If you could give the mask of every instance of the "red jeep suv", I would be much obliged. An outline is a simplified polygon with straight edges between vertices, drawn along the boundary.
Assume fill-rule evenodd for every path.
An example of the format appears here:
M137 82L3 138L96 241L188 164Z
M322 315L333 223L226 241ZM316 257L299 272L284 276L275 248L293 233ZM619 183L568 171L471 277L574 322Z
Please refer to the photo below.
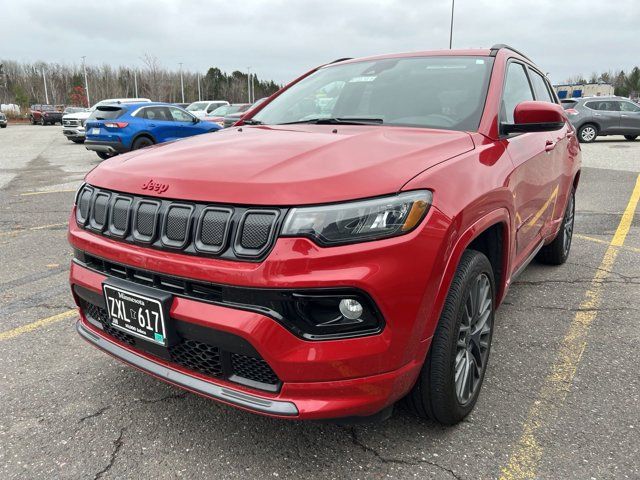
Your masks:
M332 419L389 415L394 403L403 398L414 412L448 425L459 421L474 408L486 370L496 310L514 279L534 257L547 264L562 264L569 254L574 220L574 194L580 174L580 149L574 131L545 76L526 56L505 45L489 49L421 52L341 60L317 68L284 87L233 128L115 157L91 171L77 194L70 221L69 239L75 251L69 279L81 316L76 329L85 340L124 362L174 385L242 409L281 418Z

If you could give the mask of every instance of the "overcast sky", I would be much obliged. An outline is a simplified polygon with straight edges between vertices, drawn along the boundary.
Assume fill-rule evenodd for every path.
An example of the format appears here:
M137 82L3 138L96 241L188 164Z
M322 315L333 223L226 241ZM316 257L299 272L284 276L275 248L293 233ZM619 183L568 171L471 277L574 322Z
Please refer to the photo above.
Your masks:
M88 1L44 0L0 0L0 59L78 63L80 55L87 55L87 63L142 66L140 58L145 52L157 56L163 66L177 69L179 61L189 70L205 72L210 65L227 71L244 70L249 66L262 78L284 83L313 66L342 57L353 57L392 52L448 48L451 0L118 0ZM488 47L495 43L507 43L527 53L556 83L578 72L587 76L594 71L628 69L640 63L640 0L456 0L453 48Z

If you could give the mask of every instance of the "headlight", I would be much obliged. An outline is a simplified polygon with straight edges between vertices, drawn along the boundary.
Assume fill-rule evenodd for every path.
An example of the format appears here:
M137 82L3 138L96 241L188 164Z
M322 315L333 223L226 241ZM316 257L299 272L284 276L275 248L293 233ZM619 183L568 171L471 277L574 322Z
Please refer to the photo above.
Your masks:
M328 246L373 240L400 235L410 232L421 222L431 205L432 193L428 190L407 192L396 195L372 199L338 204L290 209L283 226L281 236L308 236L321 245Z

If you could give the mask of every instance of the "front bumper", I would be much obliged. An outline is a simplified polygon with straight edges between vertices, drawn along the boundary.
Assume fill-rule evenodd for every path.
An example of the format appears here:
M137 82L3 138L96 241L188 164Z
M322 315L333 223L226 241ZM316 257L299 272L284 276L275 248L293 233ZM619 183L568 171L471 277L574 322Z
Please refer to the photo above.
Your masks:
M377 335L337 340L311 341L300 338L274 320L260 313L207 303L175 295L170 311L171 318L235 335L249 342L283 382L278 392L264 392L222 379L208 377L118 343L97 329L83 317L82 326L100 340L90 342L103 349L105 343L116 344L136 356L124 355L121 350L108 352L164 380L220 401L262 414L305 419L324 419L374 415L395 402L409 391L418 375L430 344L428 323L433 322L432 308L440 280L444 244L443 216L434 207L424 222L430 225L403 236L382 241L322 249L305 238L280 238L267 258L260 263L240 262L211 258L204 258L132 245L96 235L77 226L72 215L69 234L70 243L77 249L105 259L155 272L214 283L249 287L302 288L352 287L367 292L377 304L385 319L385 329ZM80 286L101 295L105 275L73 262L70 277L72 286ZM297 411L276 403L276 409L287 408L286 413L231 401L220 389L229 389L258 397L262 401L291 403ZM175 370L185 376L176 381ZM147 362L157 365L158 375ZM189 384L185 377L198 380Z
M113 154L124 153L128 151L127 147L120 142L110 141L85 140L84 144L86 149L93 151Z
M86 137L86 133L84 128L80 127L69 127L63 126L63 135L69 139L83 139Z

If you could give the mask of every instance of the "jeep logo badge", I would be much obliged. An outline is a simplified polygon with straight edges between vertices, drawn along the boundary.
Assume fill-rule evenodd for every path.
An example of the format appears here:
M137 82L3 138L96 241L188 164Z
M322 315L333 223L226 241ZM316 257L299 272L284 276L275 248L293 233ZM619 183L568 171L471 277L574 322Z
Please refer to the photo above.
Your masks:
M161 183L155 182L151 179L150 180L142 185L142 189L145 190L155 191L160 194L161 194L167 191L170 185Z

